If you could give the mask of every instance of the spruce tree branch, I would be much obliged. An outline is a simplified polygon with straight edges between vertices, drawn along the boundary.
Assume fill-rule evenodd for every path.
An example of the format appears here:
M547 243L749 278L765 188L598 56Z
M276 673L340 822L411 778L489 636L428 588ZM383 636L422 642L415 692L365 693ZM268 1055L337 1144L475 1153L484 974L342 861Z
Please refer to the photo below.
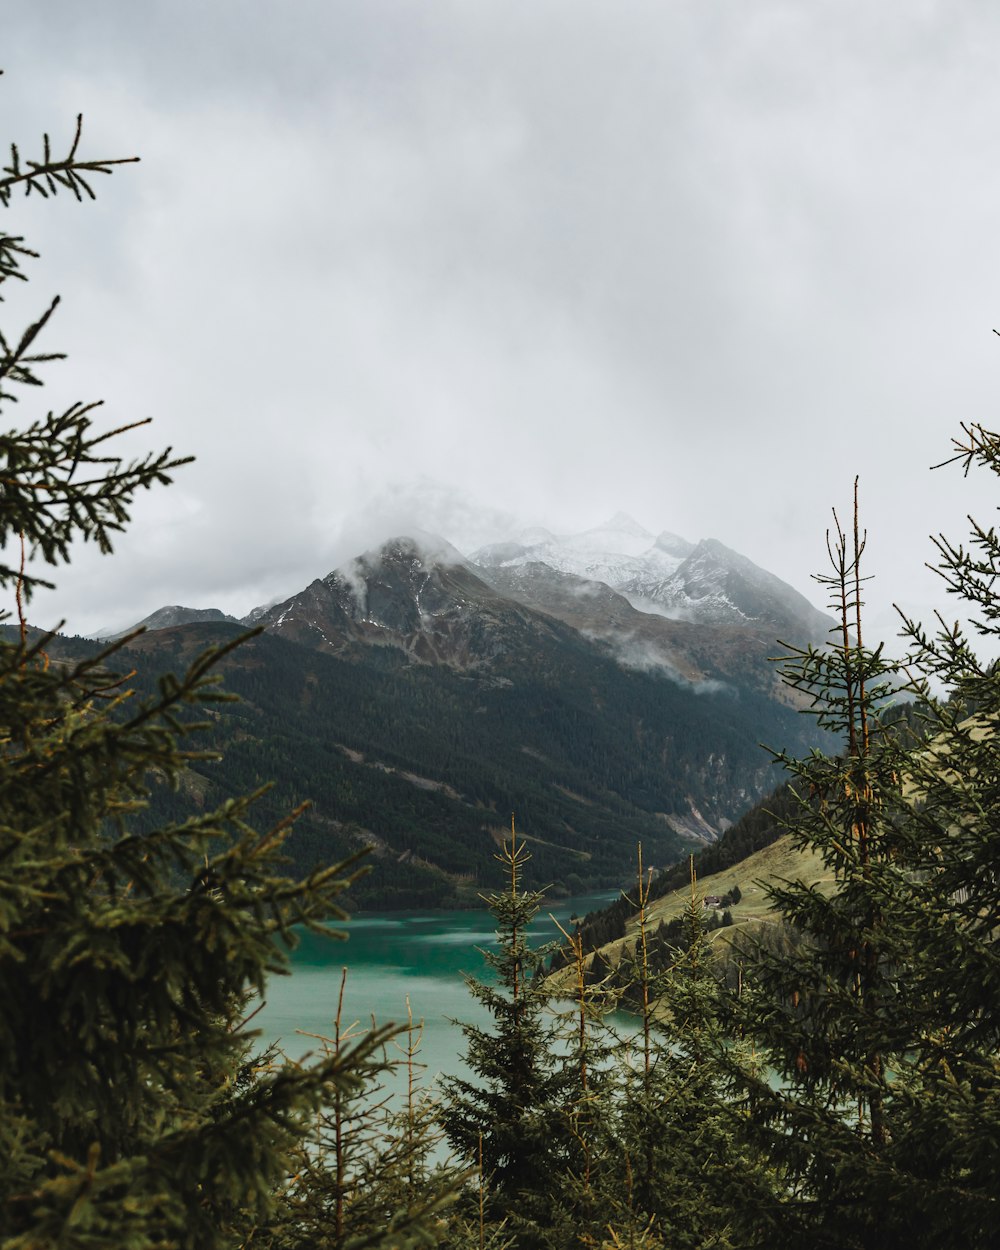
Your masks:
M23 281L27 281L27 275L21 271L21 258L37 258L39 254L24 245L23 237L10 235L0 232L0 285L8 279L13 278ZM0 301L4 298L0 294Z
M73 138L68 155L60 160L53 160L50 139L47 133L43 136L43 155L41 161L23 160L16 144L11 144L10 163L1 169L4 177L0 177L0 205L9 206L13 190L23 184L27 195L34 191L46 198L57 193L60 187L70 190L78 201L82 201L85 193L91 200L97 197L83 174L110 174L115 166L139 162L139 157L119 158L104 158L81 161L76 156L82 132L82 114L78 114Z

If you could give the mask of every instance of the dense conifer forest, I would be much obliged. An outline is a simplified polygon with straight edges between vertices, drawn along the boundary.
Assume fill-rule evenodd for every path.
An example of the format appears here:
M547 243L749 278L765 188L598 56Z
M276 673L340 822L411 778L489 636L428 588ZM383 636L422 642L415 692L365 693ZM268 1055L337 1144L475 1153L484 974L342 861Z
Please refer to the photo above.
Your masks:
M302 870L368 843L383 848L357 898L365 907L449 906L500 883L493 836L514 809L530 834L538 877L568 893L617 885L638 836L661 864L676 859L687 845L664 818L664 813L684 813L691 794L715 795L718 810L735 810L768 774L754 726L764 723L785 742L806 740L795 713L752 691L697 695L663 678L627 671L566 644L535 670L518 663L500 680L420 667L389 648L369 648L356 660L322 654L265 634L237 649L221 666L226 686L242 700L223 710L202 742L223 756L216 764L192 767L210 794L234 794L277 781L264 803L273 818L307 798L311 803L287 847ZM140 683L152 685L155 674L183 667L207 640L232 636L224 625L158 632L127 651ZM156 818L165 795L157 797L150 814ZM455 888L464 877L473 889ZM409 778L426 778L424 789Z
M773 802L783 829L824 858L838 887L828 895L791 880L772 892L788 942L746 942L736 980L722 975L692 873L690 904L667 960L651 958L650 880L640 865L632 898L638 936L612 986L586 974L582 934L564 935L576 993L554 1010L541 974L552 951L529 946L525 926L544 900L533 884L529 848L512 824L490 900L500 941L492 981L471 985L492 1023L464 1029L471 1079L420 1088L416 1024L399 1033L409 1082L398 1107L371 1095L386 1067L391 1028L355 1031L339 1018L308 1061L259 1052L247 1014L249 997L286 964L296 927L343 922L341 901L360 866L355 859L294 874L282 853L298 813L261 820L268 809L235 794L201 806L181 786L188 769L206 761L190 728L229 703L215 677L236 644L228 637L134 695L121 645L72 661L52 659L53 640L29 634L26 618L38 564L61 565L81 535L109 548L139 490L167 483L179 461L169 453L120 461L88 402L22 422L2 435L1 577L16 631L0 645L0 1246L5 1250L365 1247L989 1247L1000 1239L1000 972L997 965L1000 669L978 659L962 628L907 626L914 687L923 700L919 734L884 713L886 695L906 674L863 641L863 535L857 522L833 529L827 586L841 625L830 646L792 654L785 674L842 749L782 760L793 787ZM989 640L1000 634L1000 535L975 523L967 543L938 540L939 569ZM64 150L43 142L35 161L14 149L0 179L0 206L24 191L84 198L120 161L83 158L79 125ZM55 301L30 326L0 337L0 403L6 411L42 380L57 322ZM955 440L954 458L966 469L1000 474L1000 436L971 424ZM25 278L33 254L24 239L0 233L0 282ZM162 784L178 784L176 807L150 823L148 798ZM607 1013L626 986L634 1024L620 1039ZM750 821L732 840L749 845L770 833ZM924 678L950 693L936 700Z
M612 659L597 655L565 626L555 647L541 639L527 664L521 656L506 658L501 671L471 674L412 663L401 651L388 647L357 647L357 654L330 655L269 634L249 637L219 660L218 672L239 701L220 705L198 737L198 746L215 758L192 759L178 790L155 785L138 827L153 829L161 821L268 785L257 810L270 821L308 800L285 849L300 872L371 845L370 871L352 892L352 904L377 909L478 905L478 894L501 880L493 853L509 809L526 822L538 876L562 895L621 884L638 838L653 863L670 863L690 847L666 818L689 816L692 799L713 819L742 809L774 772L757 741L762 733L802 749L822 738L791 708L752 688L696 694L661 675L623 671ZM182 671L207 645L224 647L245 632L238 625L205 623L152 631L123 643L120 662L135 670L129 681L137 693L151 695L162 673ZM47 645L53 658L79 661L99 651L93 640L60 638Z

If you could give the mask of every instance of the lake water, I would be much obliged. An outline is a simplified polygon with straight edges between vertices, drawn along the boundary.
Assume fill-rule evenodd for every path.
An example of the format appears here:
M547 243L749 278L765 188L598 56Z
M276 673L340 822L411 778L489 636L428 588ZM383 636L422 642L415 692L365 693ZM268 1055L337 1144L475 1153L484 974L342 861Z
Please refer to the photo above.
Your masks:
M424 1021L419 1060L426 1065L425 1083L439 1074L468 1075L460 1057L464 1046L463 1035L452 1019L485 1026L489 1013L467 992L465 974L487 981L490 975L478 947L495 949L494 920L487 910L361 915L343 924L347 940L336 940L304 931L292 958L292 975L270 979L265 1005L253 1022L266 1042L277 1041L286 1054L297 1059L319 1046L308 1034L331 1036L343 967L348 968L341 1030L356 1020L367 1027L373 1015L377 1024L405 1023L408 997L415 1022ZM561 938L548 913L554 915L571 932L570 919L605 906L618 896L615 891L555 901L544 906L530 929L537 943Z

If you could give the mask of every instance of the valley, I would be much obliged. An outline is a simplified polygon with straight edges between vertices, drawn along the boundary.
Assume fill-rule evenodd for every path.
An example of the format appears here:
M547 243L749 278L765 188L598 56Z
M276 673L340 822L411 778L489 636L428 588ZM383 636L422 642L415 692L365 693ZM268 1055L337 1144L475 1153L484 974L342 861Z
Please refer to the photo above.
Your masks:
M471 906L500 879L494 855L512 812L531 847L539 880L556 896L616 886L626 879L636 842L643 841L649 862L663 866L712 841L773 785L774 769L762 745L804 751L821 740L809 718L800 715L771 662L778 635L798 645L819 637L826 619L793 590L719 544L658 540L620 515L596 532L533 544L505 544L468 560L440 538L392 538L280 603L252 611L239 623L212 609L164 608L142 624L145 632L115 631L121 663L135 668L136 689L150 691L159 673L183 670L207 646L225 647L249 627L259 632L220 660L222 685L240 701L219 704L194 743L219 758L192 761L178 793L154 785L145 819L151 827L193 802L204 809L248 789L269 786L258 801L258 820L265 825L308 802L287 847L296 872L369 849L369 871L352 889L352 905L380 909ZM655 585L692 585L692 559L700 570L706 619L698 619L698 599L689 595L682 619L634 606L623 585L641 588L648 609ZM572 570L602 574L623 589Z

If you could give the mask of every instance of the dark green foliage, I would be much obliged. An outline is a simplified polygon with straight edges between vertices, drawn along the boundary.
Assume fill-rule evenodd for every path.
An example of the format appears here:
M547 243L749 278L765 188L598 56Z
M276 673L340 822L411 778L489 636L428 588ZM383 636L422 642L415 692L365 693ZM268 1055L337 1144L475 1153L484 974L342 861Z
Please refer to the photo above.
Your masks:
M618 1064L613 1117L613 1144L607 1161L615 1178L610 1188L615 1227L628 1236L648 1227L667 1246L679 1248L728 1247L740 1244L733 1236L733 1205L744 1194L771 1195L771 1175L762 1157L749 1142L742 1117L728 1103L718 1054L732 1046L721 1020L719 979L701 901L691 869L690 903L677 923L677 941L666 958L653 960L654 943L646 925L650 883L639 880L635 894L639 930L632 955L617 972L622 981L631 973L629 996L638 1020L631 1058Z
M768 763L756 744L763 733L805 747L803 718L756 691L695 694L654 674L624 671L567 627L553 623L552 636L539 637L535 648L498 660L496 670L466 673L417 663L390 647L359 646L335 657L276 637L260 636L225 662L226 685L243 699L214 724L210 743L224 755L220 764L194 766L207 797L238 793L272 779L276 784L266 804L275 815L308 795L314 804L288 844L299 869L372 840L378 848L371 873L356 896L364 906L450 905L500 881L493 855L493 835L513 806L531 829L538 876L564 890L610 886L621 880L638 836L659 864L673 859L684 844L659 812L687 814L693 800L710 819L729 820L768 780ZM219 642L234 631L225 625L190 625L149 635L129 645L140 685L165 668L180 667L207 642ZM159 819L170 796L157 794L151 818Z
M853 555L838 533L833 579L845 627L834 649L799 653L790 674L796 685L814 692L816 713L844 732L848 750L840 757L785 762L815 802L803 804L792 831L802 844L821 851L839 886L831 898L792 882L772 892L796 945L757 951L747 962L748 994L734 1007L733 1024L753 1037L780 1084L737 1073L755 1135L783 1172L781 1199L744 1226L747 1243L774 1246L961 1246L990 1244L1000 1226L996 1195L998 1074L997 1053L1000 1001L992 981L997 910L991 895L997 830L990 798L995 782L993 719L1000 707L995 665L978 666L958 632L946 630L934 641L911 625L919 667L949 681L954 697L942 705L925 695L923 728L883 718L878 686L894 669L861 644L859 558L864 545L855 528ZM996 466L996 439L977 431L972 458ZM967 571L945 543L945 572L967 589ZM966 676L979 718L975 726L964 718ZM991 583L978 603L988 621L995 610ZM986 550L996 541L979 531Z
M755 992L736 1003L737 1027L752 1035L779 1079L777 1088L762 1074L740 1076L763 1149L782 1167L787 1189L771 1244L865 1244L865 1227L875 1221L867 1160L885 1152L887 1081L896 1046L888 1021L896 1006L897 980L882 937L887 907L878 887L894 850L893 820L901 795L900 756L878 726L877 704L895 670L876 652L865 651L861 639L861 539L856 508L853 544L839 529L830 548L834 572L821 580L829 587L842 623L834 644L823 650L812 648L796 653L785 668L789 683L809 696L816 718L848 743L846 753L833 759L817 753L803 760L782 759L804 797L789 827L799 845L819 850L840 887L832 897L794 881L772 889L771 896L787 925L804 940L793 957L760 948L751 959L747 975Z
M28 423L0 437L5 472L0 512L0 543L16 557L0 564L0 584L18 609L17 630L0 642L0 1129L0 1244L12 1250L242 1246L271 1219L279 1192L299 1160L302 1135L324 1107L367 1078L373 1041L302 1067L252 1055L253 1036L241 1028L245 1007L271 972L284 970L295 924L326 932L325 921L343 917L335 900L350 879L350 865L319 866L305 878L288 874L282 851L293 823L286 814L263 833L250 823L252 798L233 796L192 816L181 811L158 823L142 819L152 787L177 787L192 765L209 766L210 755L181 746L190 730L228 705L214 673L234 643L201 653L135 695L111 671L122 662L117 648L76 659L49 654L53 639L29 639L23 604L38 581L21 573L20 535L30 559L55 564L68 559L72 539L90 539L109 550L111 535L125 525L135 491L166 480L179 462L166 453L123 465L90 422L94 405L74 405L63 414ZM90 191L85 178L118 162L76 160L78 132L68 160L32 162L22 161L16 149L0 183L0 205L20 186L46 195L66 187L79 198ZM38 349L55 305L19 337L0 337L0 402L12 400L15 387L39 385L37 370L54 355ZM13 276L29 250L0 235L0 281ZM384 1238L382 1221L365 1229L370 1245Z
M411 1021L402 1034L392 1028L364 1030L343 1021L343 996L348 970L344 968L331 1036L316 1038L324 1057L360 1074L360 1079L336 1086L296 1146L294 1174L279 1194L276 1212L255 1237L262 1250L335 1250L348 1245L354 1250L382 1244L437 1244L447 1225L446 1211L454 1195L456 1175L431 1159L440 1136L430 1098L419 1086L418 1057L421 1028ZM401 1111L379 1082L392 1069L403 1065L409 1075L408 1086ZM389 1053L403 1036L402 1060Z
M476 1079L447 1078L444 1083L445 1101L439 1116L449 1142L462 1161L477 1169L485 1189L485 1211L493 1227L504 1224L521 1248L544 1244L544 1232L568 1161L570 1146L564 1111L572 1093L572 1078L555 1053L553 1024L547 1012L548 994L539 977L547 951L529 946L526 928L539 909L542 894L521 889L521 874L528 855L524 843L517 840L512 820L510 841L505 842L500 858L508 875L509 887L486 898L497 922L498 952L482 952L497 977L495 984L469 979L470 992L489 1010L494 1022L489 1030L465 1024L466 1060ZM479 1196L469 1192L469 1207Z
M907 1052L893 1087L895 1115L892 1171L885 1181L906 1193L913 1222L946 1244L992 1244L1000 1233L1000 1206L995 1179L1000 1163L1000 969L996 960L1000 908L1000 774L996 725L1000 710L1000 667L993 658L978 659L966 631L940 622L936 634L907 621L906 630L919 671L947 687L948 701L926 698L925 725L927 745L907 759L907 801L896 830L899 881L894 893L889 959L905 971ZM970 632L984 640L987 652L995 655L1000 623L995 573L1000 566L1000 535L973 521L968 546L937 538L938 574L971 619ZM970 424L955 443L955 457L967 472L974 467L1000 476L1000 435Z

